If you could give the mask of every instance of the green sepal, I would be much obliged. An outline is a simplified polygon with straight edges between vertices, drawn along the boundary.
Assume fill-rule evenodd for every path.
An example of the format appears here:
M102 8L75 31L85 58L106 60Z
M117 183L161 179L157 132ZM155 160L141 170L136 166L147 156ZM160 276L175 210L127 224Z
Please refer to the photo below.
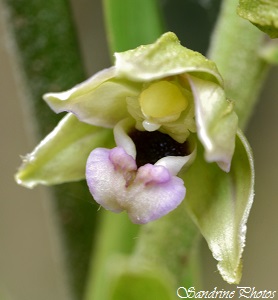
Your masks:
M269 35L272 38L278 38L278 4L277 0L240 0L237 10L238 15L243 18L248 20L256 26L262 31Z
M77 181L85 178L85 165L90 152L95 148L100 146L107 147L111 147L114 145L112 129L100 128L80 122L75 116L69 113L62 119L51 133L44 138L34 150L23 158L23 163L15 176L17 183L28 188L32 188L39 184L49 185L58 184L70 181Z
M208 59L199 53L186 48L180 44L180 42L175 34L171 32L167 32L160 37L155 43L141 46L135 49L119 53L115 53L116 60L115 64L116 68L117 76L124 77L131 80L144 82L181 74L194 72L197 77L216 82L223 86L223 81L214 62Z
M93 76L85 81L64 92L52 93L48 93L43 96L44 99L51 108L57 113L63 112L65 111L74 113L80 121L93 125L111 128L128 115L126 101L126 97L133 97L138 95L141 87L140 84L133 83L123 79L119 79L115 77L115 67L110 67L112 68L105 69L97 73Z
M218 269L224 280L234 284L239 283L241 276L241 258L245 244L246 224L253 200L254 194L254 170L252 153L246 139L240 131L238 131L235 152L229 173L225 173L218 168L216 164L209 164L204 161L202 153L198 153L196 160L189 170L183 176L187 190L187 194L185 199L189 213L207 242L214 257L218 262Z

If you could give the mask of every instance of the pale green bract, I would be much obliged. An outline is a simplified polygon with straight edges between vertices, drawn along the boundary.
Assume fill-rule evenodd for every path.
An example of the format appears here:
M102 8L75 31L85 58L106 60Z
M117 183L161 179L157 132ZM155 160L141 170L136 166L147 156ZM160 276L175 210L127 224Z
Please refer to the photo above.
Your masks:
M245 242L246 224L253 199L254 189L254 173L252 153L246 139L238 129L238 119L233 109L234 103L226 98L223 80L214 63L198 53L181 46L177 37L172 33L165 33L155 43L124 52L115 54L115 66L102 71L80 84L65 92L45 94L44 99L55 112L70 112L47 137L26 157L16 176L17 182L27 187L32 187L38 184L54 184L86 178L85 167L87 157L96 164L87 167L87 181L92 194L97 196L98 202L119 211L125 209L134 213L135 206L142 210L153 209L160 200L155 198L155 188L164 200L160 215L157 211L148 211L144 220L150 221L167 213L176 207L184 198L171 200L172 191L178 186L180 191L176 197L186 197L181 205L186 205L188 212L207 241L215 259L219 261L218 268L224 279L230 283L238 283L241 276L241 258ZM157 177L153 189L137 183L138 174L135 161L136 153L135 145L129 136L130 130L118 125L123 123L134 124L134 130L152 132L159 131L167 135L180 144L188 140L190 152L183 156L165 156L155 164L146 164L147 176L155 170L160 170L165 176L170 178L166 185ZM166 91L169 95L179 89L178 104L173 111L169 102L162 110L161 103ZM106 178L114 178L112 183L115 194L108 191L103 192L102 188L109 185L100 178L106 167L110 169ZM158 99L148 106L142 92L148 89L148 100L154 90ZM115 182L121 182L121 187L130 186L129 191L123 191L126 200L121 199L121 191L115 186ZM137 202L133 206L133 189L140 200L144 198L144 205ZM104 149L114 147L112 132L113 128L117 147L113 150ZM142 102L151 114L147 115L141 106ZM111 163L112 150L117 172ZM91 184L90 179L102 187L95 191L97 187ZM164 197L160 186L164 185L164 189L168 196ZM108 201L101 199L105 193L110 197ZM164 87L163 93L159 90L158 86ZM99 168L95 174L94 165ZM157 81L161 83L153 88ZM145 147L148 154L148 143ZM152 199L148 199L148 195L152 195Z

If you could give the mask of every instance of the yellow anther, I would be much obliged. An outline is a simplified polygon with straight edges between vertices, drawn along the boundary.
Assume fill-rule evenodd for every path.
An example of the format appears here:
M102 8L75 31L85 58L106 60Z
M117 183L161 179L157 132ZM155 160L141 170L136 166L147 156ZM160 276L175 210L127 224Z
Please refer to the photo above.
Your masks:
M188 101L181 91L178 86L174 84L167 81L158 81L160 82L153 83L140 94L139 101L142 111L145 116L153 118L164 118L169 116L178 115L188 106Z

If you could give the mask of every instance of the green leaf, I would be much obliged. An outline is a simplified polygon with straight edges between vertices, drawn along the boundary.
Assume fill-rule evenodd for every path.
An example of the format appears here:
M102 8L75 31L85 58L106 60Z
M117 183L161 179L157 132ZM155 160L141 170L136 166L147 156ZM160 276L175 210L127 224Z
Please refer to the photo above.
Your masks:
M241 17L248 20L256 26L262 31L268 34L272 38L278 38L278 4L277 0L240 0L237 12Z
M63 183L63 182L80 180L85 178L85 165L90 152L95 148L99 146L113 146L113 137L111 129L98 128L81 122L72 114L67 114L59 123L55 129L41 141L39 145L32 152L23 158L23 163L15 177L17 182L26 187L31 188L39 184L49 185Z
M105 15L107 34L110 47L110 51L112 54L117 51L124 51L138 46L142 44L151 43L163 33L163 27L160 9L158 0L135 0L131 1L125 0L103 0L104 11Z
M236 143L235 153L232 161L230 173L225 173L218 168L215 164L208 164L203 159L203 155L199 153L194 163L188 171L183 177L187 191L186 201L188 206L188 211L200 230L207 242L215 259L218 260L218 269L224 280L230 283L239 283L241 276L241 260L243 249L245 245L246 224L253 200L254 194L254 171L252 154L249 146L245 138L241 132L238 132Z

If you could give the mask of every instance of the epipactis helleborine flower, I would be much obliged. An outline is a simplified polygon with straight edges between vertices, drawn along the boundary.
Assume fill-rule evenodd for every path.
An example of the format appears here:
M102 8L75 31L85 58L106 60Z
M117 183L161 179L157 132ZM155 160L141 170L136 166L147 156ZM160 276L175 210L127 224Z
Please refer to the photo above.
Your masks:
M65 92L44 94L44 99L56 113L64 111L70 112L58 125L56 129L45 138L30 155L26 156L24 163L16 176L17 182L31 188L39 183L53 184L86 178L91 193L96 201L106 209L116 212L126 211L133 222L142 224L155 220L175 209L183 200L188 198L189 212L207 240L216 258L220 261L224 260L219 250L220 239L215 240L215 228L207 226L208 232L202 228L203 221L214 209L204 211L202 201L200 207L189 203L194 197L186 194L185 182L190 181L194 161L200 161L203 151L205 160L202 164L208 170L217 163L218 167L212 172L217 173L216 179L237 172L230 172L236 139L250 171L247 176L248 186L244 204L240 209L240 217L233 228L235 236L240 232L239 250L234 263L233 272L238 268L244 242L244 228L253 198L253 178L252 155L243 134L238 131L238 121L231 101L226 98L222 79L214 63L198 53L181 46L176 36L172 33L166 33L154 43L124 52L115 54L115 65L98 73L86 81Z
M233 110L233 104L226 99L221 78L215 65L200 54L182 47L174 34L168 33L161 37L156 43L125 52L115 54L116 60L115 66L100 72L88 80L65 92L59 93L50 93L43 96L46 101L55 112L67 111L73 113L80 121L97 126L112 128L127 117L135 124L126 130L119 130L115 138L118 151L125 151L115 160L115 150L98 149L92 152L87 160L86 178L91 192L97 202L106 208L115 211L127 210L132 216L133 223L145 223L160 217L178 206L185 196L185 186L176 176L183 166L191 163L192 159L179 159L193 155L193 144L189 139L199 138L205 149L205 154L207 162L215 162L228 173L234 149L235 137L237 129L237 117ZM153 178L158 170L163 174L168 174L168 180L161 182ZM129 146L121 142L125 134L130 141ZM179 165L171 172L172 165ZM170 163L163 162L170 157ZM142 172L147 168L149 172Z

